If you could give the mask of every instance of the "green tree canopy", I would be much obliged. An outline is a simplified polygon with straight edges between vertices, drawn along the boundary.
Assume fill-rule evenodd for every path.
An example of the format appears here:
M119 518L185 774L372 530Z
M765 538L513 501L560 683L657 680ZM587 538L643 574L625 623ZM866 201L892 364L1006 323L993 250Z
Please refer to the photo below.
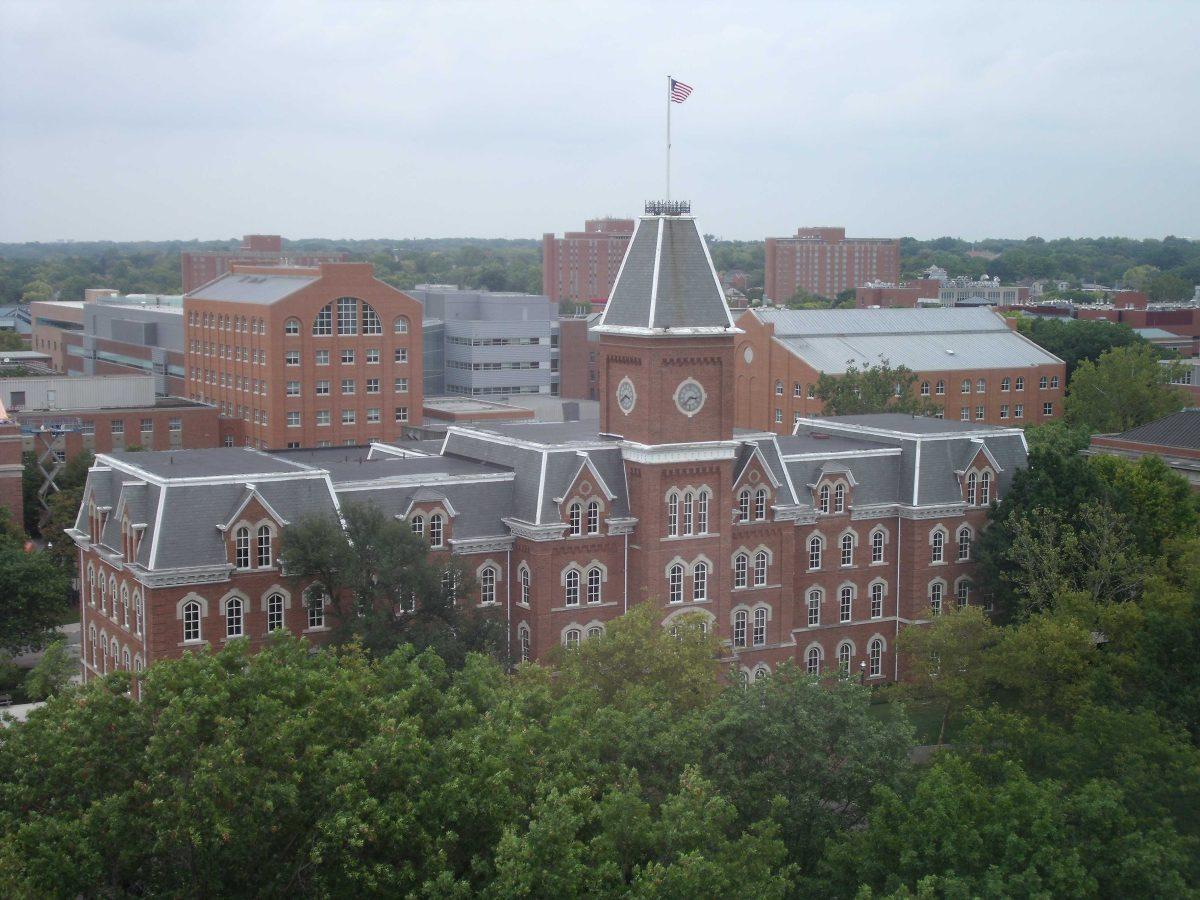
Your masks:
M937 408L927 398L920 397L915 389L917 374L903 366L892 367L886 359L876 364L860 367L854 362L849 363L845 372L840 375L821 373L816 384L815 394L822 402L825 415L849 415L869 413L894 412L918 415L932 415Z
M1086 426L1094 432L1117 433L1150 422L1181 409L1187 400L1183 391L1170 383L1181 367L1175 363L1162 365L1153 347L1144 345L1133 347L1121 347L1104 352L1095 363L1082 361L1070 379L1065 404L1066 417L1071 424Z

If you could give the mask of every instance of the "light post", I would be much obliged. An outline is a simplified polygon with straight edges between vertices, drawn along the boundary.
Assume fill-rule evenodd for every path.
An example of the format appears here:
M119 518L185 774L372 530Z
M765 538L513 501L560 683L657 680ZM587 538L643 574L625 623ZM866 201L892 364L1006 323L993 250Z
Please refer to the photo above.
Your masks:
M865 682L867 665L866 661L860 661L859 667L860 671L860 684L865 686Z

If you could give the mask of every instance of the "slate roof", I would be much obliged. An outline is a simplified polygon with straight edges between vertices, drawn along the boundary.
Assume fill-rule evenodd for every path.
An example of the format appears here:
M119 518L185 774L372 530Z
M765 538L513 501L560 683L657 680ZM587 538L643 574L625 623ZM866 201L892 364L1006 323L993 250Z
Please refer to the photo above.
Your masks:
M645 216L640 218L596 330L636 329L649 333L684 330L694 334L697 328L703 333L724 333L736 330L706 246L693 216Z
M1121 433L1103 436L1114 439L1166 447L1200 450L1200 408L1188 408Z
M300 276L295 275L256 274L232 271L196 289L186 296L192 299L226 301L270 305L318 281L319 275Z

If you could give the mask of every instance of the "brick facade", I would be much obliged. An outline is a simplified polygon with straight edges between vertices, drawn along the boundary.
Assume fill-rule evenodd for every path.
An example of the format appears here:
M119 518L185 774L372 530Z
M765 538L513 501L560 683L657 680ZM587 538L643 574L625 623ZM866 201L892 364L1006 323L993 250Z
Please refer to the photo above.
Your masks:
M587 220L583 232L567 232L560 239L551 233L543 234L543 294L558 302L587 303L594 300L607 298L614 284L634 226L634 220L606 218Z
M766 238L765 245L764 297L775 302L787 302L800 290L819 296L831 298L844 291L856 288L870 281L898 282L900 274L900 245L898 240L846 238L844 228L798 228L795 236L783 238Z

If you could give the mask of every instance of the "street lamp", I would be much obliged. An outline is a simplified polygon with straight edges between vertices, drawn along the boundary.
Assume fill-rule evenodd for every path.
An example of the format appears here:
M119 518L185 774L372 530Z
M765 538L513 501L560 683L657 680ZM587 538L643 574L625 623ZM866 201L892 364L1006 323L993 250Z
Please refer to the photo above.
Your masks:
M865 682L867 665L866 661L860 661L859 667L860 669L860 683L865 685Z

